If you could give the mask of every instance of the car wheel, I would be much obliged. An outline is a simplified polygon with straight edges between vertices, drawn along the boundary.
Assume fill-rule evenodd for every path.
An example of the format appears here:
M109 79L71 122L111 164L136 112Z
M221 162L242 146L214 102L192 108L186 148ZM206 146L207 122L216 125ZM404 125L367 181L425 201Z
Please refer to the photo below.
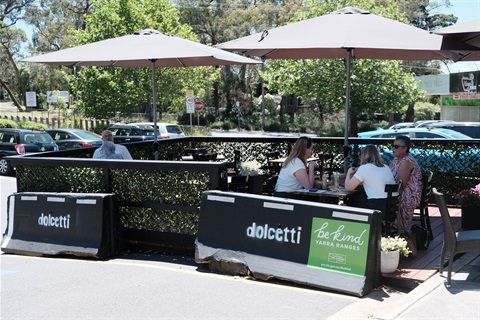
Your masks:
M0 175L7 176L13 175L14 171L13 167L10 164L8 160L2 158L1 160L0 158Z

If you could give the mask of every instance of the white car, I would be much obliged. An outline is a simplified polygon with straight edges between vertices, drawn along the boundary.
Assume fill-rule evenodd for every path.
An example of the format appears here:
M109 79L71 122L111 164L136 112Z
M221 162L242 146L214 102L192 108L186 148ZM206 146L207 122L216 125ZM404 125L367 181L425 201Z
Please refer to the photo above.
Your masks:
M185 137L185 135L179 125L167 123L157 123L157 127L163 139ZM153 128L154 124L153 122L143 122L141 123L129 123L129 125L131 125L141 127L148 127Z

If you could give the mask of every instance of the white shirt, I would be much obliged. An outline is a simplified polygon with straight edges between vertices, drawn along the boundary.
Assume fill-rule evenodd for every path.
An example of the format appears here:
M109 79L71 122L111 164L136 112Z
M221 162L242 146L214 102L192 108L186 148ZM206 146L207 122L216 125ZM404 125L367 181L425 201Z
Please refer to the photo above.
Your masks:
M125 146L119 144L115 144L115 153L122 155L123 159L128 160L133 160L128 150ZM98 148L94 151L93 158L96 159L100 158L100 148Z
M294 173L301 169L306 170L306 166L301 159L297 157L293 159L287 166L282 168L280 171L277 182L275 188L275 192L293 192L297 190L304 188L294 175Z
M395 182L392 172L388 166L378 167L372 163L368 163L360 166L354 175L363 185L366 194L368 199L387 198L387 194L385 191L385 184L394 184Z

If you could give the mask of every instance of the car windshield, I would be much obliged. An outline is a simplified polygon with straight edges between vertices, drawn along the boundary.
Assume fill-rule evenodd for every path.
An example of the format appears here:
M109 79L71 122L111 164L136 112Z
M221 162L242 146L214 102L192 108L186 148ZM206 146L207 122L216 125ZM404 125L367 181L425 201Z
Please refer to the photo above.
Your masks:
M179 126L173 125L167 125L166 128L168 133L170 133L181 134L182 132L182 131Z
M24 135L24 139L25 143L55 143L53 139L48 133L44 132L33 132L31 133L25 133Z

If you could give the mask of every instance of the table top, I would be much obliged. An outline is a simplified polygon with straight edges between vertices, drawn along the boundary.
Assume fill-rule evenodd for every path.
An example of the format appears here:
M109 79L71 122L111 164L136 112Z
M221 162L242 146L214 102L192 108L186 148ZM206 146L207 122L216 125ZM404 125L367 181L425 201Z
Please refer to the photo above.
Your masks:
M358 190L349 191L345 190L345 188L341 186L336 191L334 188L324 189L315 189L317 188L309 189L300 189L295 191L295 193L300 194L302 194L312 196L319 196L330 197L343 198L353 194L359 192Z
M284 163L287 158L286 157L284 158L273 159L269 160L269 163L276 163L280 164ZM313 161L317 161L320 159L316 157L311 157L307 159L307 162Z

